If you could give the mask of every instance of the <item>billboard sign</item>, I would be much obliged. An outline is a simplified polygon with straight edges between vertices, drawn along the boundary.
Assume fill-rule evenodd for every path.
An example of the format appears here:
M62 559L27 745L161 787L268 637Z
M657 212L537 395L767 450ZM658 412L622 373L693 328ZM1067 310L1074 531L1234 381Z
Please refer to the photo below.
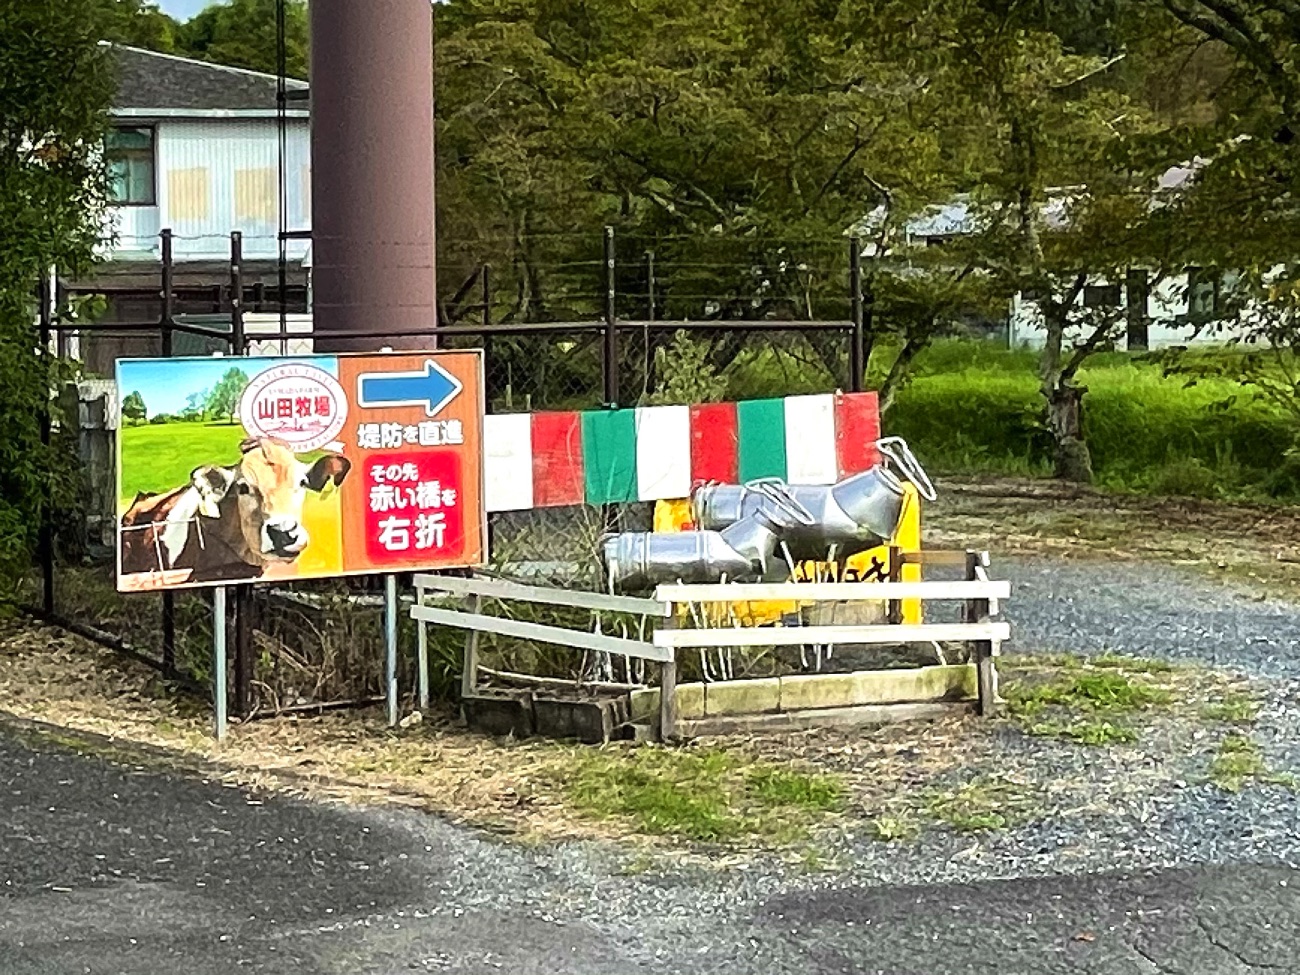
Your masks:
M481 352L446 352L284 357L125 359L117 363L117 385L122 417L117 440L118 590L134 591L471 566L485 562L482 468L483 389Z

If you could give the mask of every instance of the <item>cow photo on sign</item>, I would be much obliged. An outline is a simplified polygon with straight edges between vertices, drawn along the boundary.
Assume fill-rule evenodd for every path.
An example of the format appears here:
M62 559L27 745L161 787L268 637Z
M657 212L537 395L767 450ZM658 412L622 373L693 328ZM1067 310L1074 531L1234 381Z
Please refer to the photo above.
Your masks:
M484 560L482 465L481 359L478 352L440 352L423 354L119 360L117 374L121 420L118 441L119 556L118 588L131 591L478 565Z

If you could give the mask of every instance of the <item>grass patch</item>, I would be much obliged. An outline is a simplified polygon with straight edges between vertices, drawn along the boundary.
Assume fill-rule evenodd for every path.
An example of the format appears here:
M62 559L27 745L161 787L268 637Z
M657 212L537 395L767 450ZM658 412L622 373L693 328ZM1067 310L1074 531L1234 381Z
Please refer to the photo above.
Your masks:
M1173 698L1168 690L1143 682L1132 680L1124 674L1110 671L1084 671L1062 678L1034 685L1016 685L1008 690L1008 703L1013 714L1022 717L1033 717L1052 707L1093 712L1130 712L1169 704Z
M1220 700L1208 703L1201 708L1201 715L1205 720L1231 724L1251 724L1257 719L1260 709L1259 703L1249 695L1237 693L1229 693Z
M1174 701L1174 693L1158 679L1175 668L1160 661L1105 655L1088 661L1070 657L1034 658L1009 671L1018 675L1007 681L1005 692L1009 715L1029 735L1056 738L1091 746L1108 746L1135 742L1140 734L1131 719L1149 710L1169 707Z
M1138 731L1127 724L1105 720L1086 719L1075 721L1043 721L1028 725L1026 729L1031 734L1041 737L1053 737L1093 746L1103 746L1132 743L1138 739Z
M1031 821L1037 814L1039 807L1034 793L1024 786L1005 779L990 777L980 777L952 790L928 793L924 800L924 809L932 817L961 832L998 830Z
M772 767L753 769L747 777L748 790L756 799L770 806L779 807L783 806L814 810L831 810L839 807L842 801L843 789L839 781L828 775L798 772Z
M1295 778L1289 774L1274 772L1268 767L1257 744L1247 736L1234 734L1226 737L1222 742L1210 768L1210 780L1220 788L1237 794L1249 781L1295 788Z
M1165 376L1160 366L1124 352L1092 356L1079 375L1088 392L1084 402L1085 435L1093 457L1099 486L1146 494L1209 497L1294 497L1300 489L1300 471L1282 468L1278 461L1294 443L1293 425L1286 413L1227 378L1206 377L1190 387L1182 376ZM889 418L890 432L904 437L928 466L951 472L1047 475L1050 467L1051 444L1043 423L1044 410L1036 375L1037 354L1025 349L1006 350L987 341L939 341L917 360L914 380L901 391Z
M843 786L836 777L748 761L735 753L717 749L668 749L642 747L633 749L615 748L572 752L573 761L566 771L555 776L572 805L589 815L629 819L641 831L652 834L673 835L699 841L724 842L753 837L789 843L805 834L811 818L836 810L842 804Z
M1133 673L1154 674L1169 673L1175 669L1175 665L1170 661L1121 655L1108 651L1089 660L1090 665L1097 668L1112 669Z
M920 825L915 819L904 815L881 815L876 817L869 822L870 835L876 840L884 842L896 842L909 840L917 836L920 831Z

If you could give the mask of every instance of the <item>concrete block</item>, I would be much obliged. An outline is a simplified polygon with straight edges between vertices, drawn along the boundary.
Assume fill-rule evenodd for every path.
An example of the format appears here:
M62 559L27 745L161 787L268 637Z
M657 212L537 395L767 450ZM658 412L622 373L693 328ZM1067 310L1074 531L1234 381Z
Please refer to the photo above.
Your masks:
M535 730L531 692L523 691L518 693L502 692L485 692L462 699L462 707L467 725L471 730L495 736L512 735L517 738L531 737Z
M547 738L572 739L591 744L604 744L613 739L615 730L627 720L627 705L622 699L601 699L579 700L535 697L533 703L534 720L537 734Z
M851 706L854 702L857 674L818 674L783 677L779 679L779 706L781 711L790 711Z
M680 718L696 718L703 717L705 713L705 685L701 683L684 683L677 686L677 699ZM630 695L631 720L638 721L652 718L657 720L659 712L659 701L660 691L656 688L633 690Z
M970 700L976 696L976 671L973 664L962 664L894 670L862 671L847 674L800 675L780 678L780 711L851 707L891 703Z
M779 711L780 705L780 680L775 678L715 682L704 685L704 712L706 716L753 714Z

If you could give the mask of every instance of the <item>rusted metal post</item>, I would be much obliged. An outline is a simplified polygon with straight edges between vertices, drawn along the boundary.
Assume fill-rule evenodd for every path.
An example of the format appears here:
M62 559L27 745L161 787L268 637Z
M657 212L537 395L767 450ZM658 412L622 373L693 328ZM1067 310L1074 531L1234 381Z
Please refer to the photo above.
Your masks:
M619 397L618 344L616 312L616 266L614 228L607 225L604 230L605 301L602 366L603 371L605 407L616 407Z
M311 128L314 324L317 331L350 333L348 338L317 339L320 351L376 351L379 347L414 348L430 346L433 335L384 338L384 332L427 329L436 325L434 186L433 16L429 0L385 0L381 3L358 3L354 0L315 0L308 6L311 25Z
M850 386L852 392L862 392L865 388L867 363L866 358L865 325L861 260L861 239L856 235L849 240L851 316L852 325L850 355Z

